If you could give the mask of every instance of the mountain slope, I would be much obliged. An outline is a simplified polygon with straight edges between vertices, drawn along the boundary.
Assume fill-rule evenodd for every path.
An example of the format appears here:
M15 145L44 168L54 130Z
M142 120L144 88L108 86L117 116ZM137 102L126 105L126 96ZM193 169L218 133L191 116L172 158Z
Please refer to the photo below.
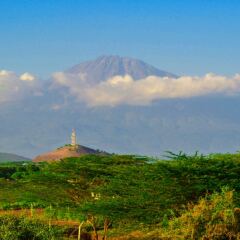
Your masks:
M81 63L67 70L66 69L66 73L76 74L81 75L86 78L87 81L94 83L104 81L114 76L120 75L121 76L130 75L135 80L147 77L152 75L157 76L164 77L168 76L169 77L176 77L176 75L156 68L140 60L126 57L114 56L101 56L95 60Z
M0 162L10 162L25 161L30 161L30 159L25 157L20 156L15 154L7 153L0 153Z

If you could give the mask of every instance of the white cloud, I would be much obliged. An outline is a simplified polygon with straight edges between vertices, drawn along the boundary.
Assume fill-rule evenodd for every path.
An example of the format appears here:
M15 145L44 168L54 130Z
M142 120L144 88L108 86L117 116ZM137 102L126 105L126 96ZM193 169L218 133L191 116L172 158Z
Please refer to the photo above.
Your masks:
M0 70L0 77L6 77L12 75L10 74L14 74L12 72L5 70Z
M25 73L20 76L20 80L25 81L31 81L35 80L35 76L34 76L31 74L27 72Z
M62 72L53 74L54 81L56 85L64 86L69 89L70 94L74 95L78 100L86 102L90 106L116 106L121 104L136 105L146 105L150 104L154 101L162 99L179 98L187 98L212 94L222 94L227 95L238 94L240 91L240 75L236 75L232 77L221 76L210 73L202 77L194 76L184 76L177 78L150 76L146 78L138 80L133 80L131 76L116 76L108 80L95 85L91 85L89 84L79 76L72 74L66 74Z
M36 81L33 80L37 79L32 75L29 73L23 73L25 74L19 76L15 73L10 71L2 70L0 70L0 104L5 102L14 101L21 99L26 96L33 95L37 89L38 85Z

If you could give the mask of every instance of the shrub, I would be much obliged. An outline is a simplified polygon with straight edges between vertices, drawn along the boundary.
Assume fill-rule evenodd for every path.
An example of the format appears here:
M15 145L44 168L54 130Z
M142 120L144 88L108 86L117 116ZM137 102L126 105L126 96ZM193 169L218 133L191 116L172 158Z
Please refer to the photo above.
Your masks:
M183 213L180 217L170 220L168 226L165 231L163 229L163 237L166 237L170 239L175 239L214 240L230 239L232 240L240 238L239 228L240 216L240 208L235 208L233 198L233 191L230 191L224 188L221 193L215 193L210 196L200 199L196 205L188 205L188 210Z
M18 218L13 216L3 216L1 217L0 218L0 240L47 240L62 239L61 236L64 233L59 228L55 227L51 227L51 228L43 223L35 220L30 220L23 217Z

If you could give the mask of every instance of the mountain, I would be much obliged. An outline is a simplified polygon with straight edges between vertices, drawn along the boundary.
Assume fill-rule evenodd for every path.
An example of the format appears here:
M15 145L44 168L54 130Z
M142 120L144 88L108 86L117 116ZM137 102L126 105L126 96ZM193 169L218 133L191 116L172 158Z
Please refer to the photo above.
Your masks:
M95 60L91 61L84 62L74 66L64 72L84 76L88 82L93 83L104 81L108 79L118 75L122 76L129 75L136 80L144 78L151 75L155 76L166 77L166 76L171 77L176 77L176 75L159 69L144 62L140 60L132 58L116 56L101 56Z
M240 149L240 112L237 107L240 103L240 96L209 96L181 99L163 99L146 106L121 105L114 107L89 107L84 103L79 101L64 88L60 89L56 88L52 92L46 86L42 95L27 97L17 102L0 104L0 149L5 152L14 152L31 158L41 153L49 151L70 142L69 136L73 127L77 130L78 143L93 149L101 149L111 153L132 153L156 156L163 154L167 149L176 152L181 150L190 153L198 150L203 153L216 152L234 152ZM115 67L122 57L102 57L97 60L81 64L66 71L74 75L88 74L88 81L103 81L115 74L132 72L136 78L150 74L148 64L136 68L131 64L124 68L124 72L119 72L121 68ZM106 66L107 59L116 59L116 63ZM102 58L105 64L100 64Z
M25 157L20 156L15 154L7 153L0 153L0 162L10 162L25 161L30 161L30 159Z

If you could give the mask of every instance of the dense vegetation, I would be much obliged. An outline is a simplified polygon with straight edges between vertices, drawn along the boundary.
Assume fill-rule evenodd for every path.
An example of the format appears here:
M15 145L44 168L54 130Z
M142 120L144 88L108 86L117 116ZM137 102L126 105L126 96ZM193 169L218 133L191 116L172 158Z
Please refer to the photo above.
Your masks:
M0 217L0 239L9 240L17 240L15 239L22 240L42 240L57 239L61 238L63 232L60 228L56 227L52 227L50 228L45 224L39 221L34 220L30 220L26 218L22 217L6 216L2 217Z
M45 163L8 163L0 165L0 207L2 211L12 209L22 209L29 208L33 213L35 209L44 209L43 219L55 219L74 220L79 222L79 232L92 232L96 240L99 233L104 239L108 236L124 236L134 239L130 232L138 232L136 239L239 239L237 226L239 213L238 208L240 204L240 154L214 154L206 156L196 154L190 157L182 153L176 154L168 153L167 160L152 159L144 157L111 155L107 156L88 155L78 158L71 158L49 164Z

